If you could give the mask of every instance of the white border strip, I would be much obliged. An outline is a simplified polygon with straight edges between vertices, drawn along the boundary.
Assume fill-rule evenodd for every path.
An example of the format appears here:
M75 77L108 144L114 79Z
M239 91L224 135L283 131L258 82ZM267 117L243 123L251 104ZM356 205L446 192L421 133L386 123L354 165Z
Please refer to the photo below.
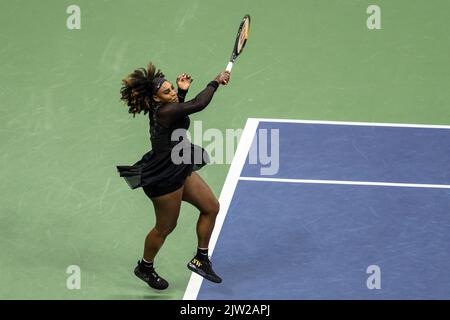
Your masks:
M424 188L431 188L450 189L450 185L434 184L426 184L404 183L376 182L360 181L351 181L329 180L319 180L297 179L269 178L250 177L240 177L239 180L250 181L265 181L269 182L290 183L313 184L326 184L349 185L377 186L394 187L401 187Z
M338 125L343 125L366 126L376 126L399 127L424 128L445 129L450 129L450 125L436 125L414 124L390 123L354 122L333 121L311 120L304 120L282 119L256 118L250 118L261 122L265 122L288 123L294 123L315 124Z
M220 209L210 241L209 248L209 252L212 253L219 236L223 224L236 187L246 159L255 135L259 122L257 119L251 119L250 117L247 121L243 131L235 154L222 190L219 199L220 205ZM192 274L184 295L183 300L196 300L203 278L193 272Z

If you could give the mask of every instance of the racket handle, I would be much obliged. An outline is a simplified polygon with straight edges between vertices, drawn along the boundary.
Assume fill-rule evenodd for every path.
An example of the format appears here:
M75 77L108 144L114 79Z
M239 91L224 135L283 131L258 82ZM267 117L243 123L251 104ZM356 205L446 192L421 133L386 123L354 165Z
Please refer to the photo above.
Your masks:
M226 69L226 71L231 72L232 68L234 63L230 61L227 66Z

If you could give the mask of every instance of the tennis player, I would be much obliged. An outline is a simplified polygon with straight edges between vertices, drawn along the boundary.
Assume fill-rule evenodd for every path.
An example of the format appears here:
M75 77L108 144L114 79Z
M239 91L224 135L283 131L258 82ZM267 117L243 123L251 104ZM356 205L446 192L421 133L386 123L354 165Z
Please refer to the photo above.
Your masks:
M174 141L172 135L174 130L186 132L190 124L189 115L203 110L210 102L219 85L226 85L230 79L230 74L227 70L220 73L192 100L185 102L185 98L192 81L191 75L183 73L176 78L177 90L151 62L146 68L137 69L122 81L121 100L127 104L128 112L134 115L141 113L149 114L151 150L143 155L141 159L131 166L117 166L118 171L132 189L141 187L153 204L156 217L155 225L146 236L143 257L138 263L134 271L135 275L147 283L151 288L163 290L170 284L155 271L154 263L155 257L166 239L176 226L182 200L196 207L200 212L196 228L198 243L197 253L187 265L190 270L215 283L219 283L223 280L215 273L208 255L209 243L219 209L219 202L206 182L195 172L209 162L208 154L204 149L191 143L184 133ZM179 158L190 160L180 163Z

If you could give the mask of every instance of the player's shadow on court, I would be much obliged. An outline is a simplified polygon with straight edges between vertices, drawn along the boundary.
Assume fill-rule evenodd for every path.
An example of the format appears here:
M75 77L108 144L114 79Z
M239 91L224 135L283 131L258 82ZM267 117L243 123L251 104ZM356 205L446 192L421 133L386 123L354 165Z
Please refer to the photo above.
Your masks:
M108 298L115 300L164 300L173 299L175 293L170 289L166 292L159 291L151 288L147 285L138 283L136 284L130 284L129 282L121 281L120 282L116 282L118 286L120 286L122 293L118 294L110 294ZM137 279L138 281L142 280Z
M155 294L149 293L145 293L147 294L124 294L110 295L109 298L113 300L166 300L173 299L173 295L168 294L154 293Z
M145 285L131 285L128 283L123 283L121 286L123 293L117 294L110 294L109 297L115 300L162 300L173 299L174 293L169 291L167 292L162 292L151 288Z

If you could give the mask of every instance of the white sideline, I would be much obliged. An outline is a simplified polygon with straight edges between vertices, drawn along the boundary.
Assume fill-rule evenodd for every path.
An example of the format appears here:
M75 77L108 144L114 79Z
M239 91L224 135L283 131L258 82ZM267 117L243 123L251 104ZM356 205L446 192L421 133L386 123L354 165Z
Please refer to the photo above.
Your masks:
M243 131L235 154L222 190L219 199L220 205L220 209L210 241L209 249L209 253L212 254L223 224L239 178L249 151L258 126L259 121L255 119L248 119ZM184 295L183 300L196 300L203 278L193 272L192 274Z

